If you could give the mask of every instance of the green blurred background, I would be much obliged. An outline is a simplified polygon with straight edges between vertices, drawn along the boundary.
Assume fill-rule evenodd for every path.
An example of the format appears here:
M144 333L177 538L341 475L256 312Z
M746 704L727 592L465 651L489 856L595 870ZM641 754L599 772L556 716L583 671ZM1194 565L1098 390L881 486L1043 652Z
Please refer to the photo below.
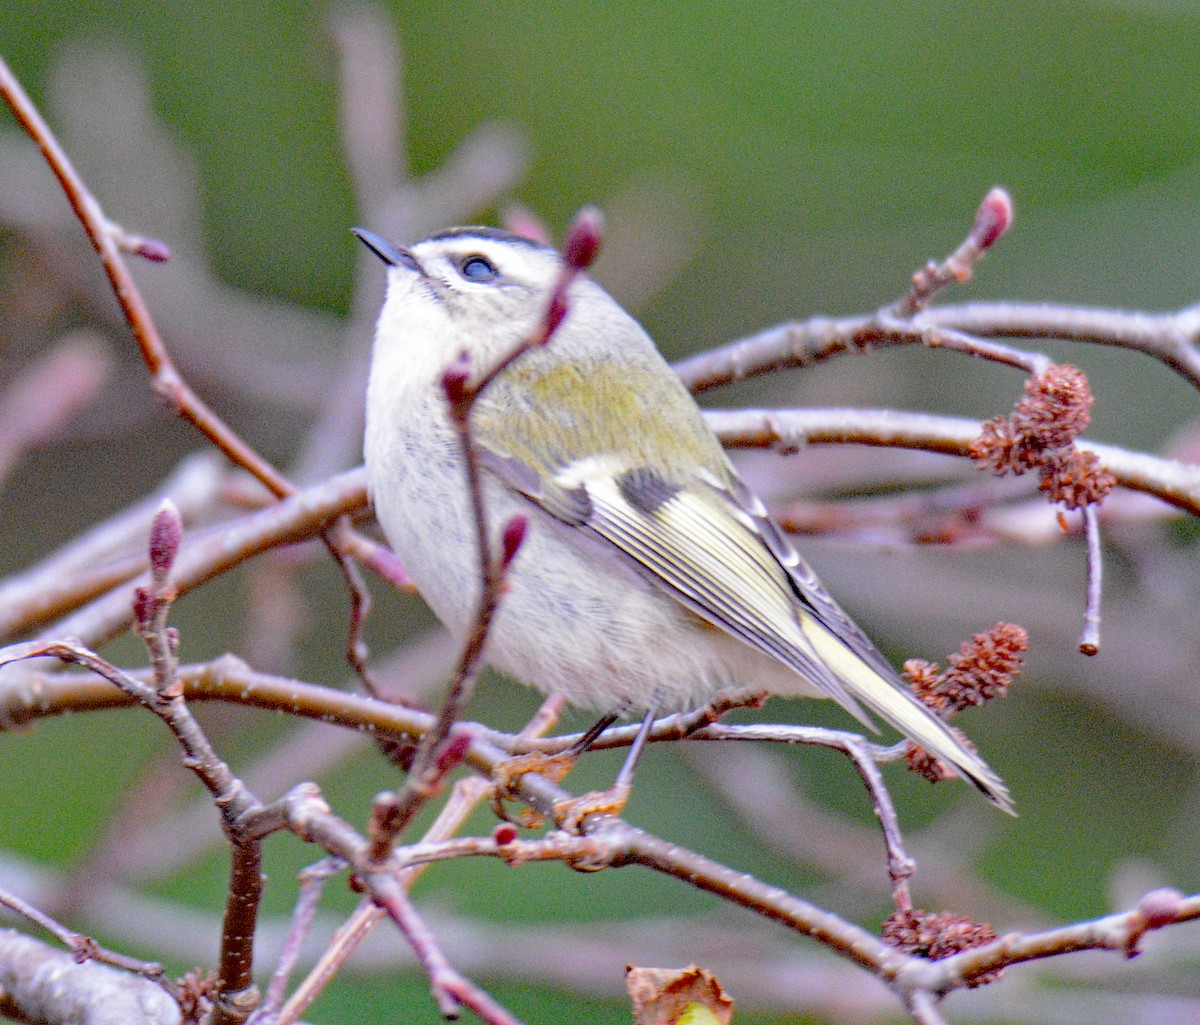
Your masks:
M989 186L1006 185L1017 204L1016 227L953 300L1002 297L1141 308L1185 307L1200 294L1194 238L1200 223L1200 9L1188 2L1044 2L380 4L401 38L408 155L415 177L436 171L468 134L495 120L515 127L531 160L516 189L478 215L491 220L518 201L559 233L580 204L596 203L613 213L613 231L664 264L642 291L602 260L598 269L673 358L791 319L870 310L898 296L916 267L953 249ZM937 657L1002 617L1030 627L1036 651L1027 689L965 726L1012 786L1023 818L998 824L966 794L895 777L903 822L941 821L985 838L958 844L988 883L1052 920L1104 913L1126 877L1197 888L1196 752L1200 752L1200 703L1189 704L1194 573L1191 526L1123 533L1110 551L1105 653L1087 664L1072 651L1082 612L1082 549L894 552L821 541L813 556L831 585L897 656ZM0 51L53 119L55 70L73 48L131 55L145 70L152 109L191 165L200 234L174 238L131 176L99 199L130 229L166 237L182 260L204 258L221 285L336 319L348 314L358 254L346 228L361 221L338 139L338 69L326 3L6 2L0 9ZM75 854L137 768L135 753L160 749L156 723L115 715L48 725L0 744L6 795L0 837L23 853L60 862ZM154 444L135 447L104 423L26 460L0 499L6 524L2 568L11 572L150 487L198 441L185 428L158 420L148 395L125 395ZM901 351L842 361L713 397L713 401L885 405L984 418L1005 411L1021 392L1015 374L945 354ZM713 913L713 900L635 870L583 878L550 865L511 870L466 863L430 872L418 896L498 922L587 917L619 922L650 906L663 914ZM654 751L630 811L634 821L801 892L823 881L725 825L729 815L681 759ZM1194 419L1197 396L1158 365L1117 352L1047 346L1087 369L1097 396L1093 438L1157 451ZM408 1021L437 1020L422 979L335 987L313 1016L328 1021L374 1020L405 1002ZM190 600L179 610L189 659L237 648L239 586L235 579ZM342 607L332 570L312 571L312 619L295 670L310 679L337 680ZM627 1021L621 1001L483 980L529 1020ZM237 428L283 466L295 459L305 415L231 395L221 405ZM865 822L868 815L850 771L829 757L782 752L784 772L803 764L810 797ZM89 323L82 300L37 323L7 318L0 354L6 379L58 332ZM393 782L388 768L368 753L323 782L338 807L361 823L365 798ZM215 909L225 872L217 855L158 890ZM475 715L515 727L533 698L497 680L478 698ZM427 618L415 603L384 597L372 627L376 651ZM294 870L312 854L283 839L272 848L271 910L287 911ZM93 185L105 174L80 130L66 143ZM226 749L235 765L265 744L268 732L233 732ZM37 240L0 225L1 258L16 262ZM847 912L874 926L887 910L882 864L877 895ZM776 715L846 725L825 708L771 706ZM812 462L807 491L820 495L828 453ZM580 774L601 783L612 765L600 759ZM1067 577L1071 601L1042 600ZM1182 649L1160 661L1158 635ZM163 169L150 154L142 167L149 182ZM14 125L0 123L5 144L20 142ZM171 265L137 272L169 281ZM264 356L255 371L270 378L276 363Z

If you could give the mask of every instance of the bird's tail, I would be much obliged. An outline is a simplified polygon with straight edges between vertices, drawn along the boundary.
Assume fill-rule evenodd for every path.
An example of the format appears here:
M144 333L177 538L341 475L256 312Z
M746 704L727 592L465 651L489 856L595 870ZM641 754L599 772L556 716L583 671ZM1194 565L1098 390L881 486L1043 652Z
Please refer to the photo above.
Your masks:
M991 802L1009 814L1015 814L1010 794L1002 780L975 751L967 747L933 711L921 702L898 680L885 678L821 624L806 632L818 654L853 697L927 751L953 768L956 773L971 783Z

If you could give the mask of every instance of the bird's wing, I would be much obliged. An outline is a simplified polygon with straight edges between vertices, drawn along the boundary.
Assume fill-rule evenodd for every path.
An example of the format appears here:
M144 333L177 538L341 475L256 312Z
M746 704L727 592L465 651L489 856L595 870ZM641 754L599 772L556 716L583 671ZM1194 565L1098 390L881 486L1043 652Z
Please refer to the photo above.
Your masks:
M749 518L758 537L787 572L796 595L812 614L859 657L887 679L895 678L895 669L854 621L831 596L811 566L804 560L778 527L759 498L734 473L729 484L729 498L737 507L739 515Z
M717 479L679 486L646 469L622 471L602 457L582 460L548 476L493 452L486 456L489 467L549 514L614 547L644 578L667 591L696 614L791 668L874 730L872 723L837 671L831 671L822 641L839 639L856 654L860 643L873 675L884 671L888 680L895 674L778 535L768 541L761 527L770 520L744 508ZM793 567L785 565L775 552L783 545L815 586L799 587Z

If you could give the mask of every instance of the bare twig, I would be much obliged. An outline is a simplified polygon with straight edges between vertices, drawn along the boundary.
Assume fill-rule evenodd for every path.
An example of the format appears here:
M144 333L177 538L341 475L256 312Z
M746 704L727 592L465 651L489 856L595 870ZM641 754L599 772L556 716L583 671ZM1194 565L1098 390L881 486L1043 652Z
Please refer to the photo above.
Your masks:
M278 1019L279 1025L289 1025L298 1018L324 988L384 914L381 909L369 900L361 904L342 927L307 977L281 1010ZM451 797L423 838L423 842L434 842L446 839L461 828L488 790L488 785L479 779L466 779L455 785ZM423 865L400 869L398 876L403 886L410 887L423 870Z
M1088 585L1084 627L1079 642L1080 651L1086 655L1095 655L1099 653L1100 636L1103 560L1097 507L1093 503L1083 506L1083 513L1087 542Z
M898 910L904 911L913 907L907 881L916 870L916 864L906 853L894 804L869 748L860 737L847 734L842 749L851 760L866 786L884 837L887 854L888 875L892 883L893 900Z
M892 307L891 312L899 319L908 318L925 307L938 292L953 284L963 283L972 275L974 266L982 257L1005 233L1012 223L1013 213L1012 201L1006 190L996 187L988 192L977 210L973 224L963 243L941 264L931 262L914 275L910 289L906 296Z
M918 991L911 994L906 1002L906 1008L916 1025L946 1025L945 1020L937 1008L935 999L928 993L923 991Z
M260 1006L247 1021L247 1025L272 1025L276 1022L285 997L288 983L298 960L303 944L311 929L320 899L329 880L348 867L342 859L327 857L299 873L299 891L286 938L268 989Z
M848 409L792 410L751 410L714 410L706 412L706 418L726 446L794 450L797 444L857 444L897 448L909 448L949 455L968 456L971 441L978 437L983 424L978 421L888 410ZM1192 515L1200 515L1200 468L1170 460L1099 443L1078 441L1076 448L1096 454L1102 467L1112 473L1120 486L1149 494Z
M499 605L507 572L524 539L527 522L523 516L513 516L502 528L502 553L494 555L477 448L471 433L471 415L476 403L496 379L526 354L548 344L568 313L568 291L575 278L594 261L602 241L602 222L597 210L586 208L579 212L564 238L564 263L548 303L533 331L496 362L474 375L465 355L444 371L442 382L452 424L458 434L479 552L481 589L476 615L463 644L463 649L435 727L421 742L414 759L402 803L412 811L447 770L433 767L444 760L438 751L461 716L483 663L484 646Z
M408 898L405 880L397 873L394 864L376 864L369 861L370 842L357 834L348 824L334 816L312 786L298 787L276 807L292 829L305 839L318 843L327 851L355 865L357 876L377 907L390 917L408 941L429 975L434 997L445 1016L456 1016L459 1005L467 1006L491 1025L516 1025L516 1019L484 992L452 967Z
M111 223L5 61L0 57L0 92L15 116L41 150L97 252L151 376L152 391L177 414L191 423L235 464L245 468L279 497L289 494L293 488L280 474L247 445L189 388L175 367L122 255L121 248L111 229Z
M1174 370L1195 388L1200 389L1200 354L1195 347L1200 336L1200 307L1190 307L1176 312L1148 313L1046 304L1005 302L950 305L923 310L888 333L880 332L875 314L838 318L816 318L783 324L677 363L674 368L695 393L787 368L807 366L863 349L900 345L927 344L926 330L952 331L976 338L1048 338L1110 346L1148 355Z
M907 296L872 315L834 319L820 318L780 325L678 363L675 369L694 393L789 367L805 366L851 352L891 345L921 344L977 355L1034 372L1045 368L1046 357L983 341L996 338L1051 338L1107 345L1143 353L1163 363L1200 390L1200 305L1161 315L1114 310L1020 303L974 303L927 309L928 301L947 286L965 281L980 257L1001 237L1011 223L1011 202L1002 190L994 189L984 198L965 242L941 264L930 264L915 274Z
M893 980L903 990L924 992L940 996L967 985L973 980L1013 964L1084 950L1110 950L1132 957L1137 951L1137 943L1146 932L1182 922L1200 919L1200 895L1185 897L1174 891L1154 891L1145 895L1134 909L1101 918L1035 933L1002 936L992 943L965 951L939 961L914 960L898 970Z
M394 887L380 899L383 908L404 934L424 967L431 981L431 991L444 1017L457 1018L460 1006L470 1007L487 1025L519 1025L519 1020L477 986L453 968L423 920L416 912L403 887Z
M177 997L177 988L166 975L163 966L156 962L149 962L110 950L96 942L93 938L68 929L47 914L16 895L0 890L0 904L23 917L51 934L70 950L76 962L97 961L125 971L134 973L152 981L173 997Z

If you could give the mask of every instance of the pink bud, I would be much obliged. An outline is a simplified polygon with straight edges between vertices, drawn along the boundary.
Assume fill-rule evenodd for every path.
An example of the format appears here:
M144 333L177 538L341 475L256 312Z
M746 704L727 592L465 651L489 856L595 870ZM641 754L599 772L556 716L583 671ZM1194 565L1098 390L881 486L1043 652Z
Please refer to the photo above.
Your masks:
M149 542L149 560L153 577L160 582L166 578L176 557L182 539L183 523L177 508L170 499L165 499L152 520Z
M1164 887L1150 891L1142 897L1137 906L1137 910L1144 919L1146 928L1158 928L1175 922L1182 910L1184 898L1181 892L1172 888Z
M508 520L503 530L502 537L502 555L501 564L503 569L507 569L515 557L525 538L529 521L525 515L517 514Z
M135 255L152 262L161 263L168 262L171 258L171 250L167 244L159 240L146 237L139 237L130 251Z
M442 376L442 388L452 406L460 406L466 401L468 394L468 388L471 372L470 360L467 352L463 350L457 359L447 367Z
M1007 191L998 186L989 191L982 201L977 211L971 232L972 237L981 250L988 250L1011 226L1014 211L1012 201Z
M565 259L568 266L575 270L584 270L591 266L598 254L603 241L603 216L597 207L587 206L579 211L566 233L563 246Z
M550 244L550 238L545 226L527 207L517 205L505 209L501 219L504 226L513 233L546 245Z

